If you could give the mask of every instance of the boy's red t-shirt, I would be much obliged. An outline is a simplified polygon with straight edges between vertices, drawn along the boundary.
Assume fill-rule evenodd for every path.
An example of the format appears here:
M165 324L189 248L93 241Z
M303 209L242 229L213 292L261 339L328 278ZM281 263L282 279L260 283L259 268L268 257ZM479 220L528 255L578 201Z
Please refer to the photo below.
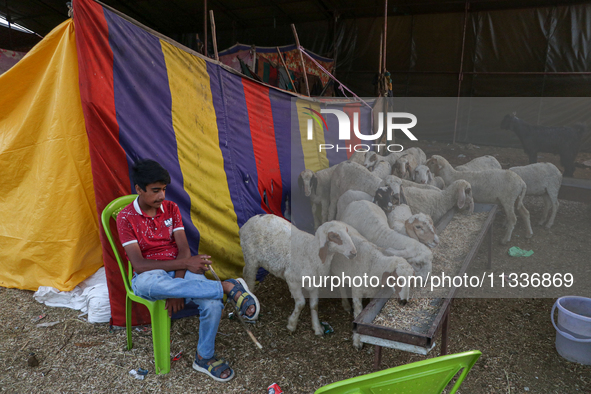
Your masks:
M139 244L142 254L145 259L158 260L171 260L176 259L178 252L178 247L174 239L173 232L184 229L181 216L177 205L173 201L164 200L155 217L148 216L142 211L136 198L133 203L129 205L121 211L117 217L117 228L120 240L123 246L136 242Z

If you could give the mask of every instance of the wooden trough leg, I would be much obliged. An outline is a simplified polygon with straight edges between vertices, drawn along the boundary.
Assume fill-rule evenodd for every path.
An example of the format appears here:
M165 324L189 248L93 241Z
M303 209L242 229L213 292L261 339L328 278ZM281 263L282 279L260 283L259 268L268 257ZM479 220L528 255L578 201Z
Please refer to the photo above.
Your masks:
M448 306L448 308L442 327L442 338L441 351L441 355L446 355L447 353L448 337L448 329L450 316L451 302Z
M374 371L378 371L380 367L381 361L381 357L382 347L377 345L374 345Z

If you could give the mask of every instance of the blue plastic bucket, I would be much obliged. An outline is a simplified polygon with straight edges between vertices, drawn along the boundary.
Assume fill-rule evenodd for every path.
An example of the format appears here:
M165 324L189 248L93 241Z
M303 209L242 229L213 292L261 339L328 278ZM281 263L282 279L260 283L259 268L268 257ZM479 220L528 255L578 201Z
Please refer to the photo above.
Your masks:
M551 312L551 320L556 330L556 348L559 354L567 360L586 365L591 365L591 298L575 296L565 296L556 300ZM558 306L557 322L555 322L554 313Z

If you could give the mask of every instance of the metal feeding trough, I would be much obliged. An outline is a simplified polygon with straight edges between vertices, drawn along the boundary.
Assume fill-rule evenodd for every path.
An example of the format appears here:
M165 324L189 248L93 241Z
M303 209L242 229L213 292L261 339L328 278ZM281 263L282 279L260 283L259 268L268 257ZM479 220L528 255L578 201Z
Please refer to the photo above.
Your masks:
M382 346L425 355L435 347L435 338L441 330L442 335L441 354L447 354L448 333L450 308L457 288L452 286L443 297L430 299L428 303L428 312L417 310L415 318L416 322L411 329L404 330L373 323L375 319L380 313L392 295L392 290L386 286L377 295L363 310L354 321L354 331L360 336L361 342L375 345L374 369L379 369ZM485 238L488 232L488 256L487 269L491 269L492 249L492 226L497 209L497 205L489 204L475 204L474 213L488 212L478 235L463 258L460 269L452 275L463 275L472 262ZM452 209L445 216L441 218L436 227L436 234L441 234L446 227L452 220L456 211Z

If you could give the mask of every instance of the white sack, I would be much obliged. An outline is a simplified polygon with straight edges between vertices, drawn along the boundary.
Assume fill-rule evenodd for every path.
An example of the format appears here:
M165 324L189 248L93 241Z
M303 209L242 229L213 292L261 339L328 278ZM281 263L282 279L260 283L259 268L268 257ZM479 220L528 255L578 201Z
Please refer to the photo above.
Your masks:
M84 313L88 313L88 321L92 323L100 323L109 322L111 315L108 291L105 270L102 266L97 272L82 282L72 290L68 292L62 291L52 287L46 286L40 286L33 296L39 302L51 307L65 307L78 310Z

